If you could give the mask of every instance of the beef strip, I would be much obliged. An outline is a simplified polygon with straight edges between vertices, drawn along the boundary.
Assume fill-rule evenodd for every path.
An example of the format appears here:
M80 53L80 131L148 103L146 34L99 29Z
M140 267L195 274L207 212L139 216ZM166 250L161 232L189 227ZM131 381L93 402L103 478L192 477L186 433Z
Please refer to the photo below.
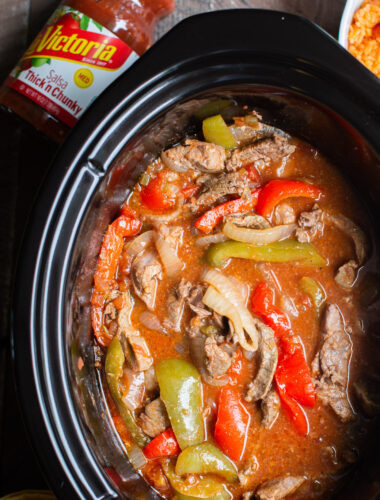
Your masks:
M222 172L224 169L224 164L226 157L226 152L225 148L214 144L201 141L187 139L185 143L162 152L161 157L163 162L170 167L171 164L180 169L192 169L208 173Z
M303 484L306 479L304 476L285 476L269 481L261 485L256 492L256 496L261 500L279 500L284 498L293 493Z
M340 266L335 277L335 281L343 288L351 288L356 280L358 265L354 260L350 260L341 266Z
M352 346L348 335L345 331L342 317L338 307L334 304L329 304L326 308L322 329L323 343L312 364L312 373L316 379L317 392L319 397L324 404L328 404L341 419L343 421L347 421L353 418L353 412L347 397L347 388L349 373L349 361L351 356Z
M273 161L278 161L294 152L295 147L289 143L288 139L282 135L275 133L272 137L261 140L253 144L234 150L231 154L226 163L226 167L227 171L235 171L247 164L254 163L256 168L261 169L268 165Z
M153 401L149 403L145 406L144 412L140 415L139 420L140 425L144 433L153 438L160 434L169 427L170 427L170 423L165 406L161 399L158 398Z
M259 347L260 357L260 366L257 374L253 382L248 385L247 392L245 398L246 401L257 401L264 398L270 389L277 364L278 358L278 351L273 330L257 319L256 326L260 334L260 343Z
M250 213L243 214L232 214L224 216L224 222L231 222L240 227L243 227L257 229L265 229L270 227L269 222L263 217L259 215Z
M129 292L123 292L123 306L119 312L117 321L118 325L117 335L120 341L126 358L135 371L144 371L149 369L153 363L153 359L145 340L140 334L139 330L135 330L131 324L130 318L133 305Z
M277 225L289 224L294 223L296 219L295 214L293 207L286 203L281 203L275 207L274 214L274 223Z
M352 221L346 217L341 215L332 215L327 212L324 212L323 219L325 222L333 225L351 237L354 243L355 249L356 254L359 265L363 264L366 259L369 252L369 242L363 230L360 228Z
M262 400L261 402L262 424L264 428L270 429L276 420L278 416L280 410L281 404L280 399L275 389L271 389L267 394Z
M206 338L204 346L206 357L206 367L212 378L216 378L221 376L225 374L230 367L232 362L231 355L227 352L222 347L218 345L213 335Z
M192 286L190 282L186 281L183 277L180 281L168 294L167 303L168 321L165 321L165 326L172 328L177 331L179 331L182 316L185 304L185 302L189 295Z
M380 414L380 396L379 383L375 380L366 378L362 378L354 382L353 386L355 395L357 399L361 409L366 416L370 417L374 417Z
M306 211L301 213L298 220L298 224L299 226L296 231L296 237L299 242L310 242L316 238L322 236L324 226L322 218L323 212L316 203L311 211Z
M208 337L201 333L199 326L202 320L196 316L190 321L190 325L187 332L188 334L188 339L190 356L194 364L198 369L204 381L210 385L219 386L225 385L228 381L228 376L224 375L225 376L216 377L211 374L208 368L208 364L210 364L210 360L206 354L205 344Z
M212 175L202 176L196 182L202 186L202 190L199 196L194 201L197 207L208 206L213 204L225 196L229 195L242 196L247 198L251 196L251 193L249 187L249 181L247 178L243 178L240 174L232 172L233 173L223 174L219 176Z
M135 293L144 301L149 310L153 310L155 305L156 292L157 286L157 280L162 279L162 266L155 252L151 250L147 250L140 253L136 256L132 262L131 269L131 273L132 281Z
M204 306L202 299L204 294L205 288L203 284L198 283L198 284L192 286L187 300L190 308L200 318L205 318L211 316L212 313Z
M245 119L241 117L237 117L234 124L228 127L230 130L236 141L240 147L255 143L260 140L273 137L276 134L280 135L289 140L290 136L283 131L279 129L264 123L258 121L256 126L250 126ZM259 116L256 117L260 120Z

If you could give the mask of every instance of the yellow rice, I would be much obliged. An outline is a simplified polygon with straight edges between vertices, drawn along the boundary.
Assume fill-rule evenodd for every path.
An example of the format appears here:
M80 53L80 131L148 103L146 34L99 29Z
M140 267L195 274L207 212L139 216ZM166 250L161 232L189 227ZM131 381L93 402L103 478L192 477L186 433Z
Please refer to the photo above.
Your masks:
M365 0L358 11L354 15L352 23L349 31L348 40L348 48L351 53L369 69L380 78L380 38L376 38L373 34L373 29L380 21L380 0Z

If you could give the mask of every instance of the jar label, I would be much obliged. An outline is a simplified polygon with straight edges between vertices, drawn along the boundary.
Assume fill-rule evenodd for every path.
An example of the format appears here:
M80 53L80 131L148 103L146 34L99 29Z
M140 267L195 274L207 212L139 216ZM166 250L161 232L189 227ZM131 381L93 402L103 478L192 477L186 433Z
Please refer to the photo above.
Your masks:
M56 11L25 53L6 81L7 85L30 99L71 128L94 99L132 64L139 57L127 44L103 26L80 12L67 6L60 6Z

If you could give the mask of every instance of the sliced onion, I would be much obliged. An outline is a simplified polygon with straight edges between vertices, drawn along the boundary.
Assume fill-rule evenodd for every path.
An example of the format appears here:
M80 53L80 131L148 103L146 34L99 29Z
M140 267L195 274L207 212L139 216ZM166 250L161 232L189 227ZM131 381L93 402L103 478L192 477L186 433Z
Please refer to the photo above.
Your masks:
M246 306L250 293L250 286L246 283L244 283L238 279L232 276L228 277L234 283L240 294L243 300L244 305Z
M184 217L184 208L183 210L184 199L182 195L178 195L177 200L177 208L171 212L166 214L144 213L143 217L146 220L152 221L153 223L162 222L168 222L176 219L181 216Z
M167 151L162 151L161 155L161 159L164 164L170 169L176 172L185 172L189 169L185 166L180 164L179 161L175 161L169 158L168 155Z
M145 311L140 315L139 319L142 324L148 328L152 330L158 331L161 333L167 333L158 318L155 314L149 311Z
M196 245L202 247L207 246L213 243L217 243L225 241L229 238L222 233L216 233L218 234L206 235L208 236L199 237L195 242Z
M129 410L133 411L141 406L143 402L145 394L145 379L144 372L136 372L130 369L124 369L124 374L126 374L128 379L128 388L127 392L123 394L122 400L125 405Z
M225 276L220 272L211 268L207 272L203 280L214 287L218 292L234 306L237 310L244 328L248 335L251 341L250 345L245 341L246 346L242 346L251 351L257 350L259 342L259 335L253 317L246 307L243 298L238 290L232 280Z
M247 342L242 322L238 310L222 295L213 287L209 286L203 298L203 303L208 307L223 316L229 318L233 325L236 335L241 346L248 351L254 352L255 350L252 345Z
M154 230L149 230L137 236L132 240L128 242L125 246L125 250L127 254L133 257L142 251L153 242Z
M128 450L128 457L131 464L136 470L140 469L146 465L147 461L147 460L143 452L140 447L136 446L133 446L132 448Z
M163 237L159 233L155 233L155 242L158 253L163 264L166 272L169 277L174 277L183 269L184 265L177 255L175 251Z
M296 224L291 224L281 225L264 229L255 229L236 226L233 222L227 221L223 228L223 233L229 238L237 241L256 244L267 244L287 238L293 233L297 226Z

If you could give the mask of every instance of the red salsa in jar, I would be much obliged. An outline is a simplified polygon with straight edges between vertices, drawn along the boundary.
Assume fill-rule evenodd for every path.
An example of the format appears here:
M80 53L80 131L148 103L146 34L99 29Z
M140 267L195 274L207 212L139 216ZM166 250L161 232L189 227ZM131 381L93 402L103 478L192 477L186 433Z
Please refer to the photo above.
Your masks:
M56 142L62 142L67 134L94 99L132 64L153 43L153 31L158 20L174 10L176 0L141 0L137 2L130 0L65 0L57 9L12 71L0 89L0 106L18 115Z

